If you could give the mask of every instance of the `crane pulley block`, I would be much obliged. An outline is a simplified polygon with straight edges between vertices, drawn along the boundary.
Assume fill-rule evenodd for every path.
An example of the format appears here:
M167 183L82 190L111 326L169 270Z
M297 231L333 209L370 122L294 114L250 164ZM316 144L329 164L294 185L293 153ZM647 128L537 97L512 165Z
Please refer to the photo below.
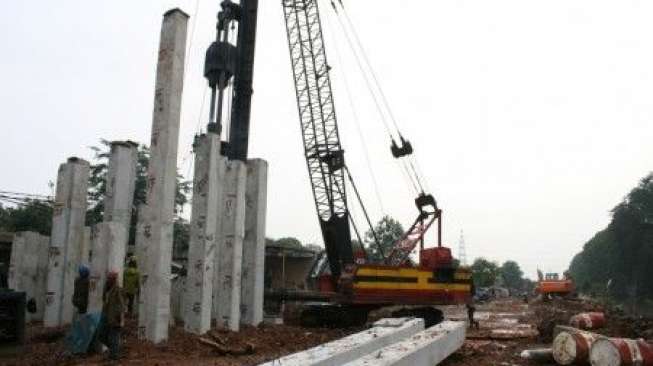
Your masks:
M438 212L437 202L433 196L434 195L422 193L416 198L415 199L415 203L417 207L420 212L426 212L425 208L429 206L433 208L433 212Z
M223 89L227 86L229 81L233 76L235 72L237 60L237 47L227 42L217 41L211 44L207 50L204 69L204 75L207 79L211 88L216 86L220 89Z
M410 155L413 153L413 148L411 143L407 140L400 136L401 146L398 145L394 139L392 139L391 147L391 151L393 156L398 159L399 158Z

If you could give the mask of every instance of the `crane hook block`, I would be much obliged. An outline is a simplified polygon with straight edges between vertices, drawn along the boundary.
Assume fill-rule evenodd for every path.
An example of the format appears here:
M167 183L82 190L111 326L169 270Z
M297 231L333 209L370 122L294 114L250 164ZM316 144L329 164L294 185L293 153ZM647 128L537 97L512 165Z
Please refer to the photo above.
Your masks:
M206 51L206 55L204 71L204 75L207 79L210 86L213 87L217 86L220 89L224 89L234 74L237 60L237 47L227 42L220 42L213 42Z
M399 158L410 155L413 153L413 148L410 142L402 137L401 135L400 138L402 146L398 146L395 140L393 138L392 140L391 147L391 151L393 156L398 159Z
M433 195L429 194L422 193L415 199L415 203L417 207L420 212L425 212L424 208L428 206L434 207L433 208L435 213L436 212L438 211L437 203Z

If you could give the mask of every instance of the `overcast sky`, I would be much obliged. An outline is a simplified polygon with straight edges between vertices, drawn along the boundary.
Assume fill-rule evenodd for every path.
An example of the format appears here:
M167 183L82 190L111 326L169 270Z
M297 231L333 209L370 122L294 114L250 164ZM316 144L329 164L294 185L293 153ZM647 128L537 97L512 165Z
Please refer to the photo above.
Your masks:
M469 258L484 256L500 262L510 258L519 262L528 276L534 277L536 268L561 272L589 238L609 222L609 212L653 166L653 2L620 0L496 0L408 0L398 1L349 0L345 2L405 136L411 140L429 186L444 211L444 241L457 252L459 232L464 229ZM214 37L218 0L199 0L199 12L195 0L88 1L84 0L6 1L0 14L0 107L1 113L0 190L49 194L48 181L55 179L58 164L71 155L92 159L90 147L101 139L129 139L149 144L156 58L162 13L176 5L190 14L188 64L184 94L178 166L183 175L191 170L190 144L195 133L206 124L207 108L201 109L205 86L202 74L204 50ZM250 156L266 158L270 164L268 219L268 237L296 236L305 242L321 242L304 161L280 0L261 0L250 146ZM330 7L323 1L322 10L341 132L348 160L375 222L385 211L408 226L416 214L409 188L389 153L387 137ZM346 75L383 203L378 203L342 75Z

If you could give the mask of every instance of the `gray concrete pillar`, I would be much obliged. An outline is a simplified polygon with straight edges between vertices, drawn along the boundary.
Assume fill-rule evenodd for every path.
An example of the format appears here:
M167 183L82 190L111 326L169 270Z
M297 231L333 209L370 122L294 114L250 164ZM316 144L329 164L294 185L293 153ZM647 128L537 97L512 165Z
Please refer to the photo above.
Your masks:
M217 325L238 332L240 324L241 271L242 266L243 243L245 227L245 198L247 171L246 163L239 161L228 161L225 173L222 214L223 218L222 227L222 237L218 247L218 262L217 271L218 291L215 298L217 302Z
M87 194L89 173L90 167L87 161L76 158L69 158L67 162L59 167L53 216L52 232L49 251L49 259L47 277L47 289L44 322L45 327L61 326L71 322L73 314L72 298L74 283L80 261L81 247L84 234L84 225L87 206Z
M130 141L113 141L111 144L111 152L109 160L107 178L107 185L104 206L104 221L121 222L126 228L130 226L134 193L136 180L137 160L137 150L138 144Z
M217 215L219 198L222 194L222 184L219 166L220 162L220 136L215 133L209 133L198 137L195 147L195 167L193 189L188 266L184 307L184 315L185 329L190 332L198 334L204 334L210 329L211 323L213 284L214 260L217 248L216 243L216 228L218 220Z
M142 273L141 295L139 301L139 337L158 343L167 340L170 315L170 285L176 182L176 168L184 68L188 15L177 8L165 13L162 26L156 79L151 143L150 147L151 153L148 171L148 181L146 205L139 209L139 221L137 237L137 253Z
M245 198L246 202L245 231L243 245L241 302L241 323L256 326L263 321L264 270L265 252L265 243L267 200L267 183L268 165L266 161L261 159L252 159L247 161L247 177Z
M121 223L115 222L103 222L95 225L92 229L91 239L92 247L92 256L90 268L89 289L89 312L101 311L102 307L102 296L107 273L111 271L122 273L124 266L125 252L126 245L129 235L129 229ZM118 275L119 284L122 284L122 276Z
M91 237L91 227L86 226L84 229L82 243L80 247L80 264L87 265L85 266L90 266L90 257L92 248Z
M221 287L219 277L221 275L218 270L221 259L220 247L224 237L223 233L224 211L224 197L225 193L224 188L226 176L226 172L228 159L221 155L218 158L218 178L221 189L217 202L216 235L216 249L213 261L214 265L213 278L212 304L211 319L218 323L219 305L218 297L221 290Z
M34 299L36 303L36 312L27 314L28 321L39 321L43 320L45 302L46 284L46 276L48 267L49 237L33 232L16 232L12 244L9 271L9 288L19 291L26 292L26 300Z
M122 282L124 266L129 235L136 178L137 160L137 144L130 141L113 141L111 145L111 151L109 159L107 178L107 186L104 204L104 222L94 226L91 243L92 247L92 254L89 299L89 311L101 311L102 301L102 295L107 273L111 271L117 271L120 283Z

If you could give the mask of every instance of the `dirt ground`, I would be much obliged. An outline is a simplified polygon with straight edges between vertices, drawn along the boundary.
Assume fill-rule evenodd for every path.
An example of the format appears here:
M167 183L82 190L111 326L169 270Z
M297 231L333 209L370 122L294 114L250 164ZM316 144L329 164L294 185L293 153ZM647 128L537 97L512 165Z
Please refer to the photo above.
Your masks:
M204 338L219 344L222 348L237 354L224 354L212 346L201 343L198 336L188 334L180 327L170 328L170 340L165 344L157 346L137 340L136 325L134 321L128 323L124 333L123 357L117 365L213 365L217 366L238 365L254 365L321 344L356 332L362 329L311 329L286 325L264 325L260 327L246 327L237 333L213 331ZM535 365L537 364L519 357L523 350L550 346L554 325L566 324L571 316L579 312L603 310L602 306L588 301L573 301L559 300L545 303L537 302L526 304L518 300L498 300L485 304L478 304L476 318L480 324L479 329L469 329L464 346L441 364L445 366L496 366ZM0 355L0 365L100 365L109 364L102 355L93 355L84 357L67 355L64 351L64 341L65 329L46 329L37 325L28 326L27 343L15 356ZM607 327L596 331L605 335L649 339L653 339L653 320L629 317L617 311L607 311ZM443 309L447 318L453 320L465 320L467 315L464 307L448 307Z
M546 348L550 347L553 337L553 330L556 325L567 325L571 316L581 312L596 311L602 311L606 313L606 326L594 331L608 336L632 338L643 338L653 342L653 320L639 317L628 316L619 311L606 309L600 304L585 300L563 300L559 299L548 302L534 301L528 304L515 300L504 300L478 306L478 312L480 324L480 330L473 329L468 331L464 346L441 364L443 366L481 366L490 365L495 366L538 365L542 364L520 358L521 352L528 349ZM493 335L492 331L498 329L519 329L519 328L535 330L523 332L524 338L514 338L500 339Z
M214 347L200 343L198 336L188 334L180 327L171 328L169 341L163 345L157 346L137 340L135 322L129 322L124 332L123 356L119 362L112 363L107 361L103 355L93 355L84 357L68 355L64 352L65 329L47 330L40 326L29 326L26 345L13 356L0 356L0 365L103 365L107 364L164 366L169 365L213 365L217 366L254 365L321 344L360 331L360 329L307 329L295 326L277 325L263 325L259 327L245 327L238 333L213 331L203 338L223 344L230 350L240 353L252 353L243 355L220 354Z

